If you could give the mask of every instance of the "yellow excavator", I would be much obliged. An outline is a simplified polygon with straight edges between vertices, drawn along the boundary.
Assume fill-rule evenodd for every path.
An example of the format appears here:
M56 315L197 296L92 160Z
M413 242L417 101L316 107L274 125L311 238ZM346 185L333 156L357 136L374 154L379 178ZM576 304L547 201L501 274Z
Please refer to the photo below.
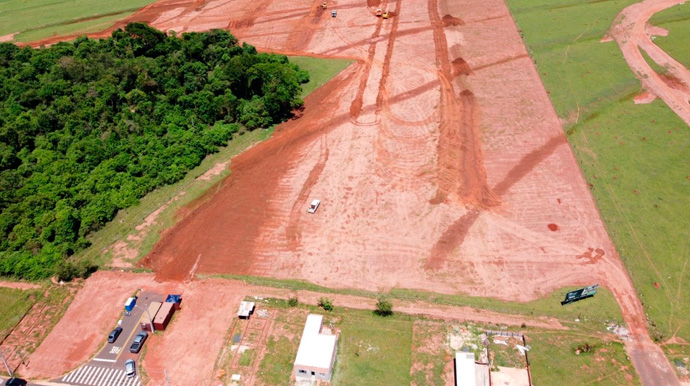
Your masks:
M327 4L328 3L324 2L321 4L321 8L324 10L328 9L327 8Z
M385 11L382 15L383 20L384 19L388 19L390 17L390 13L389 11Z

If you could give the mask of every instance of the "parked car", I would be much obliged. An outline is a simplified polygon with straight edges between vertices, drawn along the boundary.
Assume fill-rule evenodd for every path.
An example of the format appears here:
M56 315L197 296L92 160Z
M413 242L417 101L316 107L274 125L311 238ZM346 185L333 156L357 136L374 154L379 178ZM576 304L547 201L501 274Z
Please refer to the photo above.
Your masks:
M148 336L147 332L142 332L138 334L137 334L130 348L130 352L133 353L139 353L142 347Z
M318 208L320 204L320 200L316 199L313 199L308 209L308 212L313 214L314 213L315 213Z
M109 334L108 339L108 343L114 343L117 339L123 330L122 327L117 327Z
M23 386L27 385L27 381L23 379L13 377L13 378L8 379L4 384L4 385L9 386Z
M125 373L128 378L131 378L135 376L136 372L135 360L130 359L125 362Z

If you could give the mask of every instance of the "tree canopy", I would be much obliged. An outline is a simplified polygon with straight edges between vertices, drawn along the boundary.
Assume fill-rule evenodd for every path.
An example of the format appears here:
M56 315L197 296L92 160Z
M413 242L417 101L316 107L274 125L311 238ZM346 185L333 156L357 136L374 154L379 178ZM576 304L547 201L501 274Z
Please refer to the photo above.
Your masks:
M242 127L250 129L269 126L288 118L303 103L299 98L302 83L308 82L308 74L289 62L285 56L259 53L252 46L242 45L228 32L220 30L169 36L144 24L134 23L116 31L108 39L94 40L83 37L73 42L37 49L0 43L0 274L35 279L51 276L66 258L89 245L86 236L104 226L121 209L136 205L139 199L156 187L178 181L207 155L218 150Z

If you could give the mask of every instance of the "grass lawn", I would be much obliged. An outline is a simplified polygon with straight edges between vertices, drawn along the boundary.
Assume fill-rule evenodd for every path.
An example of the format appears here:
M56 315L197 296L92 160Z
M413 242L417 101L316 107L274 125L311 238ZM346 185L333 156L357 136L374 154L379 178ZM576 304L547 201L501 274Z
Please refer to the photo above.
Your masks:
M296 64L309 73L310 77L310 81L302 86L303 91L301 97L303 98L328 81L343 70L353 62L352 60L342 59L328 59L328 60L310 57L290 56L289 61L294 64Z
M35 302L39 294L38 290L23 290L0 287L0 340L2 340L27 312Z
M341 331L333 381L336 385L410 385L411 352L413 320L405 316L397 316L382 318L365 311L349 311L342 314L342 321L338 326Z
M324 315L324 325L340 330L338 348L332 381L333 385L445 385L452 377L452 362L457 344L453 346L451 335L463 335L463 346L479 346L469 348L477 354L481 349L481 335L486 329L494 327L471 323L436 320L396 313L391 317L380 317L367 310L348 309L336 306L332 312L326 312L315 306L302 303L291 309L284 300L264 299L264 304L276 315L272 336L268 340L257 376L262 383L272 385L288 384L306 315L311 312ZM540 385L601 385L606 386L639 385L634 369L628 359L621 343L609 340L615 336L584 331L578 325L567 331L530 330L527 334L527 342L531 347L529 354L534 384ZM524 369L524 358L514 349L515 337L508 348L491 343L490 349L497 365ZM576 354L579 347L590 351Z
M690 45L687 44L687 37L690 36L690 4L683 3L667 9L656 14L650 19L650 23L669 30L668 36L656 36L653 42L675 59L688 68L690 65Z
M0 36L16 33L15 40L25 42L36 40L56 35L60 35L78 32L86 32L109 27L117 20L121 19L133 13L139 9L153 2L153 0L111 0L106 2L94 0L3 0L0 15Z
M686 270L690 254L690 202L690 170L686 167L690 155L690 130L664 103L658 100L648 105L634 105L632 98L641 91L639 82L628 67L615 42L600 43L617 13L637 0L614 0L602 2L583 2L568 0L507 0L558 114L565 123L566 133L607 228L631 276L648 314L653 338L663 340L676 334L686 340L690 340L690 301L682 294L682 286L690 270Z
M532 332L526 337L531 349L528 354L534 385L593 385L606 386L637 385L641 384L627 356L623 345L618 342L608 342L589 336L582 335L575 332ZM576 353L579 348L581 353Z

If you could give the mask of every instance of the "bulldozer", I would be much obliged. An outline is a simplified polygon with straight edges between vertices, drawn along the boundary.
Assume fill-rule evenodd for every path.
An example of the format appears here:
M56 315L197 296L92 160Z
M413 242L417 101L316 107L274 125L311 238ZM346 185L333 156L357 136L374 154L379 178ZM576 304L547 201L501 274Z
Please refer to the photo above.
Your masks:
M321 4L321 8L324 10L328 9L327 8L327 4L328 3L324 2Z

